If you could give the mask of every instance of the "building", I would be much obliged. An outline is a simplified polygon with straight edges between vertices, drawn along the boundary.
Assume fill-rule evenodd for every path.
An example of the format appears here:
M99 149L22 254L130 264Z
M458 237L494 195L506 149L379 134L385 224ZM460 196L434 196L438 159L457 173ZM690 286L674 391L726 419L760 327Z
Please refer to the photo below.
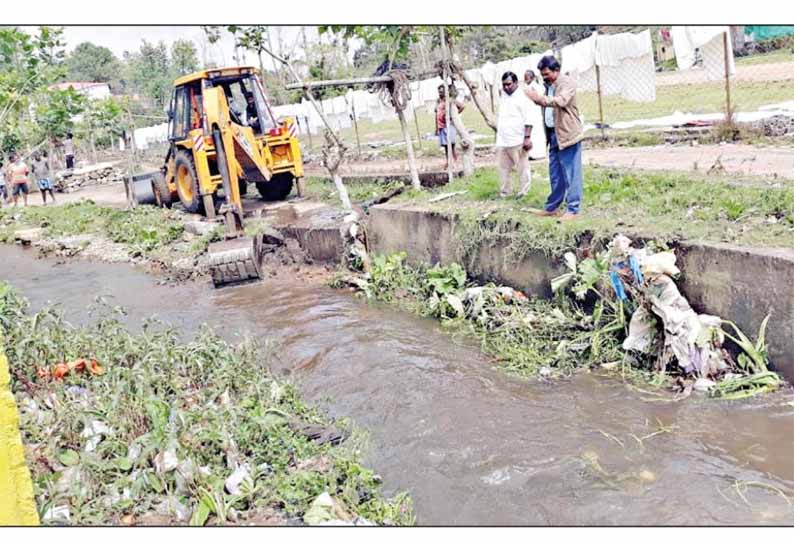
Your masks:
M108 83L92 82L62 82L50 86L49 89L65 90L69 88L72 88L79 93L92 100L100 100L108 98L111 96L110 87Z

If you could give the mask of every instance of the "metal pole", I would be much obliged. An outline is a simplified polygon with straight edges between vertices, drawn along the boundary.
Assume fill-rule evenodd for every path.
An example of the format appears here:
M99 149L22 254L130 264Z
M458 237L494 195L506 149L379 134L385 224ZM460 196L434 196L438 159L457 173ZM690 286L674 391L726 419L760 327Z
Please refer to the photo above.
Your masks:
M600 73L600 67L596 63L595 70L596 70L597 88L599 115L602 135L602 139L606 139L605 133L604 122L603 110L602 99L602 93Z
M725 78L726 100L726 122L730 123L732 120L732 113L730 91L730 81L729 58L729 44L728 40L729 38L727 30L724 34L723 47L724 45L724 60Z
M361 157L361 147L358 126L357 121L357 117L355 107L355 98L351 93L351 105L354 127L356 136L358 156L359 160Z

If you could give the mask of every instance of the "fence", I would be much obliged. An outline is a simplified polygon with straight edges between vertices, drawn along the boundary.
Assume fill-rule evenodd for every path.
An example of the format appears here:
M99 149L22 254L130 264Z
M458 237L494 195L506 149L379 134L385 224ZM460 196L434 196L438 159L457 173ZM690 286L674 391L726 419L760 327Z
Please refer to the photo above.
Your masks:
M590 71L572 70L579 83L579 106L587 122L597 128L608 129L644 128L689 125L703 125L721 121L729 114L737 122L759 121L777 116L794 118L794 54L786 50L736 58L727 27L674 27L669 36L663 36L653 52L649 50L650 36L648 31L643 55L633 54L614 62L595 62ZM609 45L623 39L621 35L595 37L596 54L603 43ZM562 48L563 70L566 70L566 48ZM791 121L783 124L791 128Z
M501 89L501 74L512 70L521 80L528 69L537 72L537 63L544 54L555 54L562 63L562 70L576 78L578 85L577 101L587 130L609 131L709 124L725 119L726 113L732 113L737 122L750 122L773 118L785 118L776 131L794 131L794 56L790 48L737 57L727 27L691 27L674 27L669 31L645 30L637 33L597 34L558 50L524 56L467 70L467 75L485 95L487 107L496 113ZM399 125L394 109L366 90L350 90L345 95L320 101L321 107L333 126L349 141L356 141L359 148L402 141ZM412 97L406 114L419 143L434 135L434 109L441 78L411 82ZM273 107L275 117L288 116L296 118L303 145L312 147L320 143L318 136L325 127L310 102L304 102ZM471 104L464 113L465 124L475 131L475 140L493 141L493 134ZM136 141L156 141L165 137L163 127L151 129L145 134L136 130ZM467 100L468 88L457 82L460 96Z
M737 122L765 121L764 128L769 136L794 131L794 57L791 47L737 57L729 26L689 27L631 33L597 34L561 49L492 63L467 71L467 75L485 92L487 105L494 113L498 107L501 74L513 70L521 79L526 69L537 71L537 63L544 54L555 54L562 64L562 70L576 78L578 86L578 104L587 130L599 130L605 135L610 131L630 129L640 130L667 127L708 125L724 120L728 114ZM395 112L364 90L351 91L346 96L322 101L321 105L335 127L349 132L350 137L373 145L385 136L400 141ZM430 137L434 131L433 116L439 78L412 82L412 98L409 110L413 111L418 140ZM309 103L275 107L276 114L296 116L303 134L309 138L323 129L320 119ZM478 118L472 105L464 115L468 126L474 127L483 140L493 139L492 134ZM744 37L741 33L737 46L743 55ZM469 90L458 83L461 96L467 97ZM366 127L359 135L358 125L362 121Z

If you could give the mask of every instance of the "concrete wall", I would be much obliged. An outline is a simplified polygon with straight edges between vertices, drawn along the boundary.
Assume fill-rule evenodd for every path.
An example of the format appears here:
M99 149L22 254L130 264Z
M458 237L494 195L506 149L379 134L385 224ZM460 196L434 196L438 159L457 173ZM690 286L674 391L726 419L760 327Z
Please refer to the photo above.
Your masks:
M696 310L734 321L753 340L766 314L772 313L767 331L767 343L774 368L794 383L794 251L783 249L753 249L721 244L685 243L676 251L682 275L677 284ZM371 251L378 253L406 252L410 263L448 264L456 260L452 241L455 219L409 204L388 203L371 207L368 232ZM515 287L531 295L547 297L551 296L550 279L564 272L561 263L552 261L540 252L528 253L519 263L509 264L505 262L506 246L482 246L472 262L465 262L468 274L481 282L490 281Z
M784 374L789 381L794 382L794 251L786 249L769 249L738 247L722 244L696 243L685 243L677 250L678 264L683 273L678 285L696 311L713 314L732 321L749 337L754 340L764 317L771 315L766 334L770 357L776 370Z

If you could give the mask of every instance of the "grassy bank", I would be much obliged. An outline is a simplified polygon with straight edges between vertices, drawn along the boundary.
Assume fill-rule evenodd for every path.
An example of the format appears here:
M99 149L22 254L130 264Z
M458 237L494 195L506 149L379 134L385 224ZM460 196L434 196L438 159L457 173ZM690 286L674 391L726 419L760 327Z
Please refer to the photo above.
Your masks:
M532 216L526 209L542 207L549 192L548 178L545 165L541 167L533 166L533 182L531 192L521 199L500 200L498 176L494 168L482 168L470 179L456 179L450 184L435 190L407 191L395 200L426 205L434 210L457 215L460 220L456 232L460 257L466 257L472 248L484 242L507 241L516 257L534 249L560 257L563 251L575 246L584 237L605 241L618 232L633 237L656 239L665 244L682 239L724 242L747 246L778 247L794 246L794 187L739 186L726 179L694 178L690 175L620 171L586 166L582 210L579 220L562 224L551 219ZM466 193L430 204L431 198L441 194L460 191Z
M204 252L211 240L218 240L220 236L218 228L201 236L186 233L183 220L188 216L177 211L149 206L140 206L130 211L99 206L89 200L57 206L6 208L0 209L0 242L13 243L17 231L41 227L40 236L42 240L40 249L45 252L58 252L65 251L69 256L85 250L97 259L113 261L138 259L155 260L166 264L181 259L193 259Z
M321 518L351 521L358 517L379 524L411 524L411 502L404 493L387 500L379 491L379 478L359 463L360 436L333 445L350 430L302 402L292 384L274 378L267 369L273 353L247 340L237 346L226 343L206 328L192 341L183 340L174 328L149 321L138 336L128 333L119 319L119 308L95 305L96 324L73 327L51 308L31 314L25 301L6 285L0 283L0 328L10 366L28 464L32 472L38 506L45 523L94 524L194 524L314 522ZM97 373L72 371L60 381L42 370L80 359L99 361ZM312 504L324 492L334 501L334 512L322 513Z

